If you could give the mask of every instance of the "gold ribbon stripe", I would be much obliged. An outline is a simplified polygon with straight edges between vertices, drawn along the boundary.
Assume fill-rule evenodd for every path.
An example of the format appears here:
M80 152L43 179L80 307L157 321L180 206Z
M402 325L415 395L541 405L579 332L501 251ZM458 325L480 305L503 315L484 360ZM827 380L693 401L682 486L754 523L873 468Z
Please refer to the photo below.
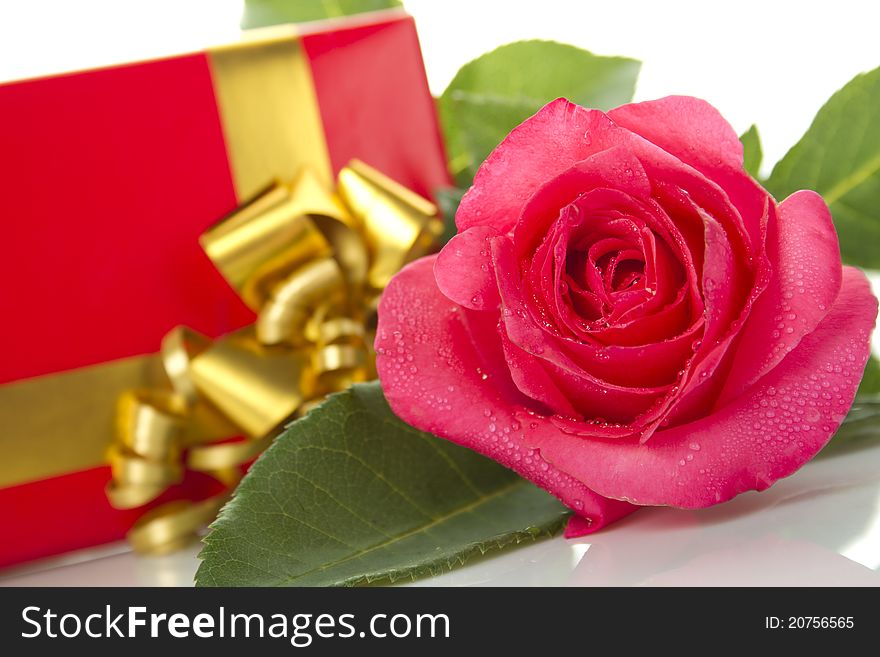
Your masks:
M245 37L239 44L209 50L208 57L237 196L240 200L252 198L277 180L291 180L306 166L312 170L325 189L332 186L332 172L310 66L294 27L282 26L269 30L260 30L256 38Z

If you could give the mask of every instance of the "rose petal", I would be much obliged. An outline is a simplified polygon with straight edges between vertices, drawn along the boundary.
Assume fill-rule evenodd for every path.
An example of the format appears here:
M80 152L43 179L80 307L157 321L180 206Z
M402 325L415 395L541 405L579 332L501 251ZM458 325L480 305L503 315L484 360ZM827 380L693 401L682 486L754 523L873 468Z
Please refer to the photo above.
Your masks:
M718 339L730 330L730 325L742 308L742 300L748 293L751 281L743 275L743 263L737 263L725 229L710 216L700 210L698 211L704 223L704 261L702 273L702 290L706 316L706 328L704 339L708 342Z
M545 369L540 360L519 348L511 342L505 331L500 330L500 336L506 362L508 363L511 377L519 391L544 405L550 412L570 416L578 415L578 411L573 407L571 402L560 389Z
M787 198L778 206L778 220L771 224L768 239L768 253L773 266L773 273L766 289L756 301L743 329L738 354L719 400L721 405L740 394L779 363L804 337L812 332L833 305L841 286L842 272L838 241L830 212L822 197L811 191L799 191Z
M514 262L510 240L504 236L492 239L496 270L505 272L504 278L498 282L503 302L502 318L506 332L514 344L528 353L530 358L539 358L573 374L592 376L592 383L580 382L585 388L603 395L602 406L613 406L622 398L629 405L643 410L668 389L676 375L681 363L692 351L692 345L702 327L702 319L698 320L692 329L674 338L650 344L633 346L594 344L561 338L547 332L526 308L522 283Z
M437 284L442 292L451 300L467 308L474 310L486 310L498 307L499 299L497 286L488 239L498 234L495 230L486 226L476 226L455 235L444 247L439 254L435 263L434 270Z
M846 266L840 294L830 312L809 335L768 374L735 400L699 421L657 432L648 443L640 444L581 439L561 432L549 420L540 423L526 435L528 444L539 449L544 458L601 495L640 504L699 508L722 502L748 490L762 490L797 470L826 444L844 418L852 402L870 351L869 341L877 311L877 302L862 271Z
M651 183L654 197L662 200L663 207L667 208L669 203L690 206L696 205L721 224L727 233L734 249L744 261L756 255L763 246L762 219L768 195L743 173L734 171L752 186L753 197L748 204L747 212L743 211L730 195L730 189L715 178L711 178L643 138L633 136L631 148L641 162ZM676 218L676 229L681 230L678 226L680 219ZM689 241L693 249L697 248Z
M670 96L656 100L627 104L609 111L608 115L615 123L638 134L697 169L716 169L721 162L732 168L741 168L743 161L743 147L736 133L714 106L701 99L685 96Z
M586 109L561 98L549 103L536 114L514 129L488 157L476 174L473 185L463 198L456 215L456 222L459 232L476 225L492 226L500 233L507 233L517 220L523 204L539 187L577 162L617 144L622 132L602 111Z
M571 516L565 529L564 537L568 539L579 538L592 533L630 514L639 508L629 503L602 497L593 493L593 500L585 500L585 506L579 510L579 514Z
M545 225L549 211L541 212L545 195L563 203L577 191L577 185L568 189L567 184L576 179L584 163L578 163L559 177L560 187L549 184L529 200L514 234L516 262L526 258L529 251L528 243L539 238L536 227L546 232L542 242L533 252L531 273L525 280L530 283L529 298L535 298L541 287L533 282L553 283L554 301L545 304L551 314L541 318L543 327L553 323L567 336L595 345L617 344L646 345L672 338L702 319L702 306L692 259L678 228L653 200L646 203L616 189L598 188L585 192L563 210L549 228ZM651 292L641 287L631 292L629 304L619 298L616 302L617 311L608 317L601 318L601 301L612 302L599 275L584 255L582 264L573 252L589 248L595 241L614 236L629 241L651 255L646 262L646 277L654 278L661 273L662 280L652 281ZM618 335L618 329L642 316L648 317L676 300L677 287L683 280L689 285L688 294L678 299L689 303L674 317L691 322L669 322L662 318L654 329L675 327L679 330L658 334L651 331L652 321L641 322ZM566 274L557 280L546 276L547 251L552 245L557 263L555 274ZM567 297L575 308L560 308L558 291L563 282L569 287ZM583 275L576 278L568 268L563 272L559 263L570 259ZM639 166L631 165L634 179L638 179ZM584 318L574 317L571 311L583 310ZM616 161L630 167L629 160L616 157ZM638 325L649 330L640 334ZM702 232L699 237L702 252Z
M644 316L636 309L632 315L622 318L626 322L607 328L595 334L604 343L617 346L631 346L682 343L692 344L701 336L704 322L702 317L692 318L689 290L683 287L678 292L678 296L670 303L662 308ZM681 362L689 349L677 350L682 356L676 362Z
M628 206L637 208L650 197L651 184L641 163L630 150L622 146L616 146L579 161L571 162L555 176L546 178L522 206L522 212L515 227L514 239L518 255L532 250L543 238L552 224L557 220L562 209L593 190L613 190L616 199ZM631 134L622 131L615 137L623 142L634 139ZM591 212L583 211L580 221L585 223Z
M734 360L732 346L738 344L740 332L752 309L753 303L767 286L771 271L769 260L763 251L756 259L757 264L751 289L743 302L738 315L732 323L726 325L722 322L717 323L724 334L714 339L705 339L695 354L693 364L686 372L680 395L670 408L664 426L673 426L691 421L706 414L706 410L714 406L720 394ZM760 243L764 243L770 215L775 211L775 205L768 196L765 203L763 216L759 222L761 229ZM745 272L737 271L737 275L741 276ZM740 284L745 290L749 287L744 284Z
M515 261L511 240L505 236L491 239L495 269L506 273L498 282L502 303L502 318L504 329L512 344L546 363L543 367L578 411L582 414L625 422L651 408L657 397L665 392L670 386L644 387L617 385L595 374L596 369L603 368L612 372L620 366L610 359L608 348L570 342L549 333L532 314L524 296L524 287ZM576 361L568 355L565 346L579 349L579 357ZM639 352L644 360L652 346L640 348ZM608 413L600 413L595 409L609 409ZM632 352L634 363L637 356Z
M504 376L506 369L497 339L485 317L491 314L469 311L454 305L439 291L433 276L434 257L427 257L409 265L391 280L380 301L376 343L377 366L385 395L396 414L409 424L475 450L503 464L557 496L564 504L591 519L594 530L636 508L603 498L547 463L536 450L527 447L523 440L522 416L528 417L528 408L522 405L511 384ZM397 358L399 345L414 359L399 369Z
M671 96L662 99L624 105L610 111L608 115L616 123L641 136L708 177L722 187L744 218L753 243L759 238L760 228L756 222L761 213L765 192L743 170L743 149L736 133L716 109L704 100L683 96Z

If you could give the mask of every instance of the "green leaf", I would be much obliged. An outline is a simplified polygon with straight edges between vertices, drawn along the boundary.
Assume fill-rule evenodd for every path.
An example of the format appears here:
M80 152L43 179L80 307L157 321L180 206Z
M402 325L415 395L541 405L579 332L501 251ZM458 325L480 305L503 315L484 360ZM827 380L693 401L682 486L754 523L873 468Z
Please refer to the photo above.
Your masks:
M876 394L880 394L880 361L872 354L869 359L865 369L864 374L857 393L857 397Z
M628 58L598 56L572 46L548 41L517 41L503 46L470 62L462 67L439 99L438 106L450 160L450 169L458 185L465 188L469 186L478 167L485 158L512 129L554 98L563 97L582 105L605 110L631 101L641 62Z
M444 187L435 190L435 197L439 206L443 220L444 227L444 231L439 240L441 246L446 244L457 232L457 228L455 222L455 216L459 205L466 190L455 187Z
M246 29L284 23L305 22L397 7L401 6L400 0L245 0L245 10L242 22L242 28Z
M880 435L880 395L868 395L858 397L837 432L826 446L820 453L821 456L833 455L839 452L857 448L868 442L875 442Z
M758 177L759 171L763 158L763 153L759 133L756 125L753 124L747 131L740 136L744 151L744 167L749 174L755 178Z
M558 501L506 469L473 452L409 427L392 413L377 382L357 385L333 396L303 418L294 422L252 467L206 537L195 582L202 586L329 586L389 582L443 572L485 553L559 532L569 514Z
M828 444L822 451L821 455L834 454L845 449L856 448L869 441L874 441L880 437L880 361L872 354L869 359L853 405L841 426Z
M842 258L851 264L871 268L880 268L880 122L877 117L880 104L880 67L866 74L859 75L832 96L820 110L804 137L778 162L765 185L780 200L799 189L812 189L823 195L831 210L840 240Z

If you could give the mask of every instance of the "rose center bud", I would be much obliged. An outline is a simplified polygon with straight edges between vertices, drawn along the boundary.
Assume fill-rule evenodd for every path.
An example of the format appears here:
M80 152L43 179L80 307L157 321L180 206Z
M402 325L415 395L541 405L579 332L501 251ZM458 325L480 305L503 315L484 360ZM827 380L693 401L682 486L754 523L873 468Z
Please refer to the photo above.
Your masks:
M630 345L639 339L636 335L625 336L626 327L686 297L680 293L686 280L684 268L665 240L649 224L650 217L639 216L632 208L590 207L590 198L580 198L563 209L530 260L523 260L524 274L545 327L564 337L612 345L621 340ZM667 324L667 329L683 328Z

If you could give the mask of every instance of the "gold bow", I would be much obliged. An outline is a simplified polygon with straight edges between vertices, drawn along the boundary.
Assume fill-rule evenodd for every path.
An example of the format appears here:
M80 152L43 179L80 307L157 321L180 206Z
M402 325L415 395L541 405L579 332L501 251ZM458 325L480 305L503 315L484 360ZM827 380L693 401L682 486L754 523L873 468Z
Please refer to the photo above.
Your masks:
M258 318L253 325L214 341L180 326L169 333L163 341L161 355L169 387L127 391L118 401L116 439L108 452L113 478L106 491L113 507L137 509L153 501L192 470L211 475L223 486L223 492L202 502L173 501L152 509L139 518L127 537L138 552L168 553L191 540L216 514L242 475L242 466L260 454L291 418L304 413L328 394L375 376L372 342L377 298L392 276L408 262L428 252L442 229L436 206L356 159L340 171L335 193L326 190L313 173L305 169L293 183L275 185L206 232L200 240L205 252Z

